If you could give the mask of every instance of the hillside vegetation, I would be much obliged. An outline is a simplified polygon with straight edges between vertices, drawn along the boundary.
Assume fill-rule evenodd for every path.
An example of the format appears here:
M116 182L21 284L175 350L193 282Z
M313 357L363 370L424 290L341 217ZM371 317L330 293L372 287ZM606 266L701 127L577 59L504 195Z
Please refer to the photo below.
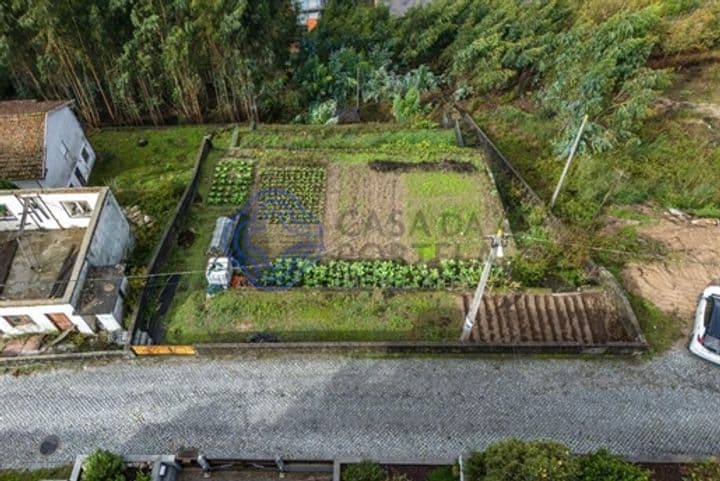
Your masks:
M486 0L436 0L397 19L386 9L361 0L330 0L319 27L308 33L298 26L292 0L248 1L181 0L170 3L156 0L86 1L61 0L53 2L21 0L0 7L0 95L28 97L72 97L85 120L96 125L105 122L116 124L284 119L323 120L323 109L312 113L311 108L358 101L385 104L396 119L409 121L423 112L423 94L440 89L449 97L482 99L490 95L533 96L544 115L556 118L561 127L552 146L562 152L583 114L591 115L587 145L597 152L636 138L649 104L670 81L670 70L653 68L653 60L670 56L710 53L720 39L720 6L713 0L554 1Z

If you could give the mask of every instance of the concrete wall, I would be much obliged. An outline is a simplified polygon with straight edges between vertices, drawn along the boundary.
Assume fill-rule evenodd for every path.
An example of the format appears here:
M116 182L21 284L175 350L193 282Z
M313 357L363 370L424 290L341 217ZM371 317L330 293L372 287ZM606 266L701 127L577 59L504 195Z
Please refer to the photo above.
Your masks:
M42 229L48 230L74 228L87 228L90 222L91 217L97 205L100 192L96 191L79 190L75 193L71 190L65 190L61 192L52 192L4 191L0 192L0 203L11 213L10 217L0 219L0 231L13 231L19 229L23 210L23 204L21 198L39 198L39 209L29 209L25 229L29 230ZM91 210L87 215L71 216L67 206L69 202L85 202L90 206Z
M53 324L44 314L64 313L81 333L93 334L93 327L80 316L75 315L75 307L78 303L90 266L116 265L123 262L131 246L132 241L129 224L116 200L110 191L103 197L101 191L76 190L69 189L58 192L47 192L38 194L44 208L51 214L40 222L33 217L27 229L53 229L77 227L92 229L87 235L91 235L85 256L77 261L82 263L74 269L74 280L72 294L62 302L45 304L32 300L24 304L20 300L17 305L0 307L0 333L8 335L18 335L39 332L52 332L57 330ZM37 195L29 192L11 192L5 191L0 194L0 203L5 204L12 213L16 215L16 219L0 221L0 230L17 230L23 206L16 196ZM118 299L111 312L95 317L106 330L115 330L120 328L123 306L122 299ZM71 218L60 202L84 200L91 206L92 210L86 218ZM36 325L27 325L19 329L11 327L4 317L5 316L29 315ZM91 225L92 215L100 208L95 224ZM99 200L104 198L103 205L99 205Z
M83 318L74 314L74 307L69 304L50 304L46 305L5 307L0 308L0 332L7 335L17 335L46 332L56 332L57 328L46 316L46 314L65 314L72 323L77 327L80 332L87 334L94 334L93 330ZM35 324L23 326L20 328L14 328L6 321L5 316L20 316L26 315L31 317Z
M393 15L402 16L411 8L417 6L421 6L430 3L430 0L375 0L375 5L384 5L389 7L390 11Z
M91 241L86 259L91 266L108 266L122 263L130 249L132 241L129 224L117 201L109 191L107 196Z
M51 187L82 186L81 181L75 174L76 167L87 182L96 158L95 153L85 135L80 124L69 106L48 113L46 120L46 134L45 141L47 173L45 179L40 181L43 187ZM84 147L89 157L86 162L81 154Z

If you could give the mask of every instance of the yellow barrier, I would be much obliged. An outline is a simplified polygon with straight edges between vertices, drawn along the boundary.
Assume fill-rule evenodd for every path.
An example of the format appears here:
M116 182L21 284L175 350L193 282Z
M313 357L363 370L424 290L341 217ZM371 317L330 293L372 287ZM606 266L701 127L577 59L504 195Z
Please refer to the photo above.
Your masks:
M136 356L150 356L173 355L184 355L182 356L196 355L197 353L193 346L183 345L138 345L136 346L132 346L132 350Z

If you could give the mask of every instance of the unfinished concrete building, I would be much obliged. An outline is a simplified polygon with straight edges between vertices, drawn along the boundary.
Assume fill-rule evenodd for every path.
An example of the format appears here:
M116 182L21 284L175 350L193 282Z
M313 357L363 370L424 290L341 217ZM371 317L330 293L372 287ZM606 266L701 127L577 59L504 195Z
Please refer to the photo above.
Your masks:
M116 331L122 329L123 301L127 286L123 263L131 245L130 227L119 205L109 188L64 188L40 190L0 190L0 333L9 336L76 329L84 334L93 334L99 330Z

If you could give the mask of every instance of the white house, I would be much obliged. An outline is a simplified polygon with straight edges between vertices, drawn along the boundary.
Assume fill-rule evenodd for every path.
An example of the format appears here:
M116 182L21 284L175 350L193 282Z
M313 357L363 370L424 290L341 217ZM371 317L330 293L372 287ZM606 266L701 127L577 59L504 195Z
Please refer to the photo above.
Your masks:
M391 14L398 16L402 16L411 8L417 6L421 6L429 3L429 0L375 0L375 6L382 5L380 4L387 6L390 10Z
M118 203L108 188L71 188L0 191L0 334L11 335L59 331L75 328L83 333L92 334L101 329L114 331L122 329L123 301L127 287L127 281L122 263L130 249L132 240L129 225Z
M299 7L298 16L298 22L307 26L311 29L314 26L321 15L322 11L325 7L325 0L300 0L298 3Z
M71 108L72 103L68 101L50 101L15 100L0 102L0 179L9 180L21 188L44 188L85 186L90 175L96 156Z
M326 6L326 0L298 0L298 23L305 25L310 31L316 26ZM398 16L403 16L410 8L427 4L431 0L371 0L367 1L376 7L382 5L387 6L392 14Z

